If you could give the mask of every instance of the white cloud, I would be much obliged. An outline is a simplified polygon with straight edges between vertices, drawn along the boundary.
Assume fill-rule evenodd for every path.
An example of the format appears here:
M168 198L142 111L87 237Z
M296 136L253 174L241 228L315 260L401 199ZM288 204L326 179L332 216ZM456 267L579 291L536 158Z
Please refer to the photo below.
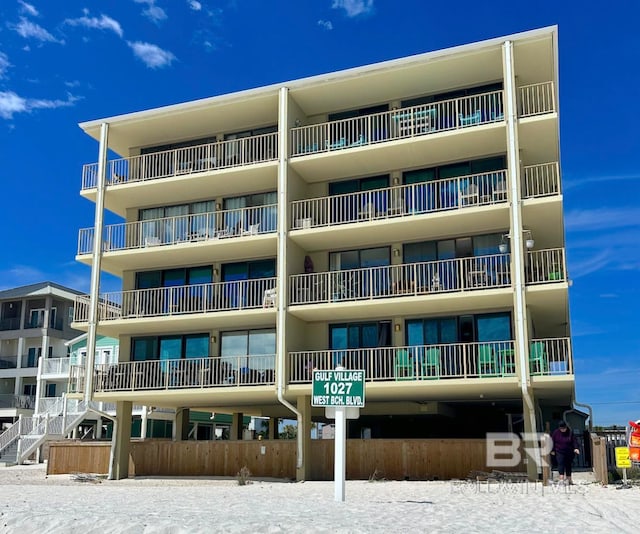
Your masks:
M9 24L10 29L15 31L24 38L33 38L40 41L47 42L52 42L61 44L65 44L63 40L58 40L44 28L36 24L29 21L22 16L19 23L14 25Z
M566 191L570 189L587 186L604 182L609 183L613 181L627 181L631 180L636 181L640 179L640 175L602 175L596 176L576 179L576 178L563 179L563 190Z
M6 54L0 52L0 79L4 78L6 76L6 72L7 70L11 65Z
M68 81L64 82L66 87L72 88L80 86L80 82L78 80L74 80L72 81Z
M572 261L570 264L570 275L571 279L575 279L600 271L610 264L614 255L611 250L606 249L604 250L600 250L597 254L579 261Z
M162 68L170 65L176 58L170 51L164 50L153 44L142 42L126 42L132 48L134 55L144 62L148 67L153 69L158 68Z
M355 17L359 15L371 13L373 10L373 0L333 0L332 9L344 9L347 16L350 17Z
M147 5L147 9L143 10L143 15L153 22L157 23L168 18L166 12L161 8L154 4L156 0L134 0L135 3L143 4Z
M333 27L332 22L327 20L327 21L321 19L317 21L317 24L324 29L329 31L333 29Z
M188 2L187 2L190 8L191 9L195 11L199 11L202 9L202 5L199 1L195 0L188 0Z
M91 17L85 16L73 19L66 19L63 23L73 26L80 26L88 28L103 30L108 30L112 31L122 38L123 36L123 31L119 22L112 18L103 14L99 17Z
M18 0L18 2L22 7L21 11L27 13L27 14L35 17L39 16L39 13L37 9L32 5L21 0Z
M574 210L567 212L565 219L566 227L568 231L581 231L602 230L616 228L621 228L640 225L640 211L638 208L624 207L619 208L601 208L578 210Z
M5 92L0 92L0 118L7 119L12 119L14 114L19 113L27 113L37 109L51 109L72 106L81 98L68 94L66 100L35 99L25 98L20 96L11 90Z

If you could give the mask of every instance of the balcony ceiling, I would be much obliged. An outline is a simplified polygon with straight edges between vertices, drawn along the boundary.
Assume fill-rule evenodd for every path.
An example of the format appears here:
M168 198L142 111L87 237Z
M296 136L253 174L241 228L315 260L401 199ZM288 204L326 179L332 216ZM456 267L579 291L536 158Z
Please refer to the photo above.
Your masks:
M489 206L471 207L404 217L377 220L345 225L340 225L293 231L290 235L291 239L308 252L321 251L331 251L371 245L408 243L414 241L422 241L446 238L453 236L470 235L481 233L506 231L509 227L509 207L507 203Z
M254 192L273 191L277 189L277 161L250 165L215 171L188 174L109 186L105 198L105 208L114 213L126 218L128 208L140 209L144 207L170 205L178 199L182 202L205 200ZM97 188L82 190L81 195L93 202L96 202Z
M103 256L101 269L120 278L125 271L147 270L151 268L168 268L189 265L209 264L213 262L236 261L276 257L277 251L277 238L275 233L236 238L216 239L140 248L128 250L106 252ZM92 261L92 254L77 255L75 260L90 266Z
M337 151L327 152L305 156L297 156L290 159L290 165L306 181L310 183L342 178L362 176L401 169L406 170L468 159L472 159L506 152L506 134L504 121L462 129L447 131Z

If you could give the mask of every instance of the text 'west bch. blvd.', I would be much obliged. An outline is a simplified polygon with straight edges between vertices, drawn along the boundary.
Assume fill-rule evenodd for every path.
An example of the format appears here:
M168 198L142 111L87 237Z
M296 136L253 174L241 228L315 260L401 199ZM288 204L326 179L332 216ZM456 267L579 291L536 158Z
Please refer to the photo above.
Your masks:
M365 397L364 390L365 374L364 370L314 370L313 375L312 402L312 406L317 407L364 407Z

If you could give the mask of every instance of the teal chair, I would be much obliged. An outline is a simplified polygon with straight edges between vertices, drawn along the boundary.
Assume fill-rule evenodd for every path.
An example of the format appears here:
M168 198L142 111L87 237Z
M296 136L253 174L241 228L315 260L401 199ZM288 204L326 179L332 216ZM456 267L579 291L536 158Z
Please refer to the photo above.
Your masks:
M530 344L530 351L529 355L530 369L531 374L538 375L547 374L549 370L548 365L548 359L544 342L540 341L535 341Z
M395 356L395 376L396 380L413 380L415 375L414 370L413 358L412 357L407 349L397 349Z
M330 150L334 150L344 148L348 145L347 144L346 139L343 137L341 138L335 142L331 143L327 140L327 149Z
M479 345L478 350L479 376L482 377L498 376L499 372L498 371L497 359L495 354L491 345L483 344L484 345Z
M440 376L440 348L432 347L426 350L422 359L421 370L422 377L426 379L438 379Z

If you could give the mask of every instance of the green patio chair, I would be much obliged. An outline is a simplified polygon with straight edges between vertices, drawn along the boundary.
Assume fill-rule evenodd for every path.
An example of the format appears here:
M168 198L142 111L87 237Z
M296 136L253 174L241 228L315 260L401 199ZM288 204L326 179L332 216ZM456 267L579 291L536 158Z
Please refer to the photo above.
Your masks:
M540 341L535 341L530 344L530 351L529 355L530 369L531 374L537 375L548 374L548 359L544 342Z
M413 359L408 350L406 349L400 349L396 351L395 358L395 374L396 380L414 380L414 370Z
M425 350L421 366L421 373L423 378L428 379L438 379L440 376L440 348L432 347Z
M479 345L478 350L479 376L482 377L499 376L496 356L491 345L483 344L484 345Z

